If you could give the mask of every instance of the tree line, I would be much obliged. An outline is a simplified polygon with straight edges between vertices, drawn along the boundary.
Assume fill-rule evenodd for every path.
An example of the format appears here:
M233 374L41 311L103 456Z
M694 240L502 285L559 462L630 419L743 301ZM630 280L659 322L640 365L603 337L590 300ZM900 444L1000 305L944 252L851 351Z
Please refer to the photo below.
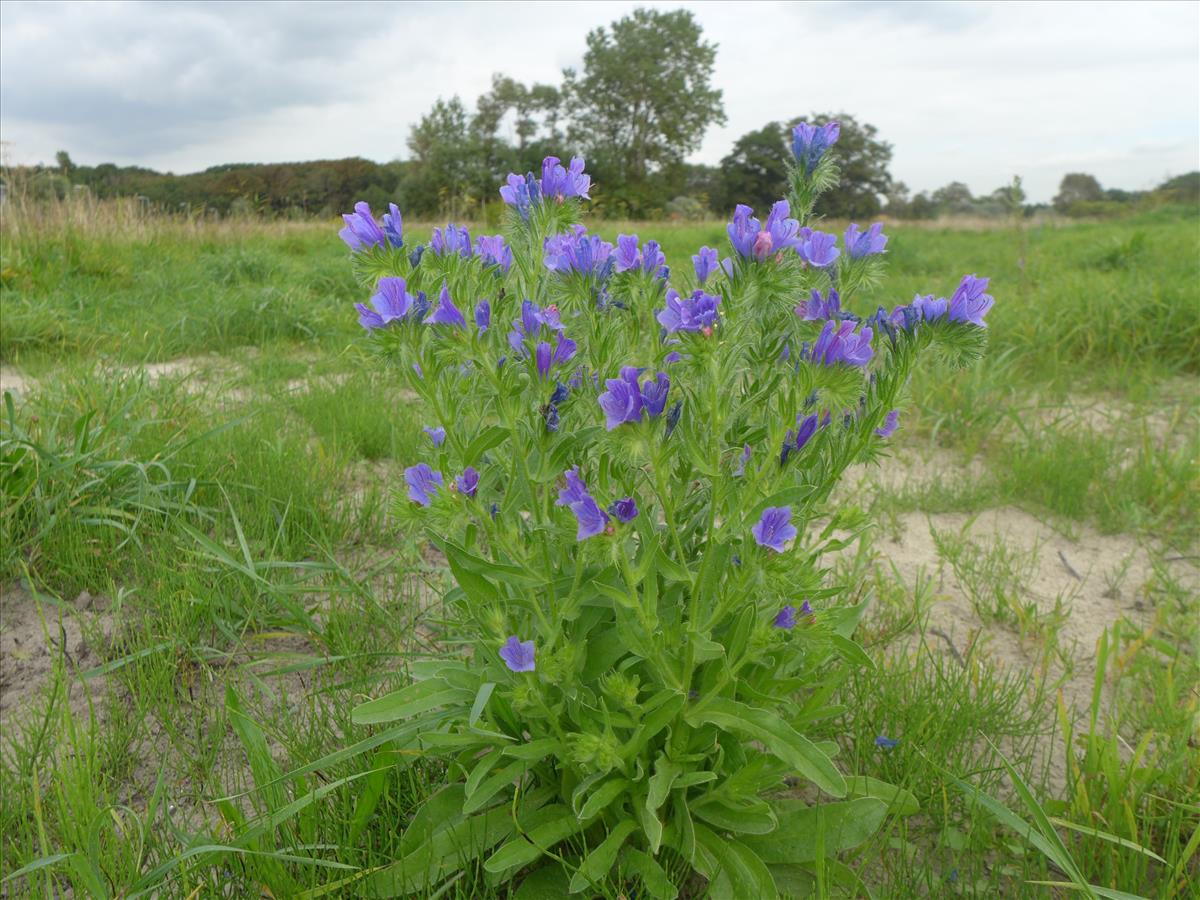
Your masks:
M692 12L638 9L628 16L590 32L581 70L564 69L561 84L525 84L500 73L471 109L459 96L437 100L407 135L408 160L380 163L360 158L272 164L225 164L184 176L116 165L76 166L64 150L54 165L4 170L5 183L21 183L40 196L60 196L83 189L98 197L137 197L159 209L289 217L332 216L362 199L378 209L395 200L409 216L493 219L501 214L497 186L509 172L536 171L545 155L584 155L595 185L592 208L597 214L622 218L698 218L726 214L739 201L763 209L783 193L791 127L798 121L841 121L839 186L821 199L824 213L833 218L868 218L884 212L890 217L920 219L951 215L1004 216L1032 212L1018 181L977 197L961 181L914 195L890 174L892 147L873 126L843 112L816 111L785 121L773 121L740 137L717 167L687 163L710 125L726 123L722 92L711 84L717 47L706 40ZM1151 193L1104 190L1091 174L1066 174L1052 206L1065 215L1106 215L1145 201L1200 203L1200 171L1170 180Z

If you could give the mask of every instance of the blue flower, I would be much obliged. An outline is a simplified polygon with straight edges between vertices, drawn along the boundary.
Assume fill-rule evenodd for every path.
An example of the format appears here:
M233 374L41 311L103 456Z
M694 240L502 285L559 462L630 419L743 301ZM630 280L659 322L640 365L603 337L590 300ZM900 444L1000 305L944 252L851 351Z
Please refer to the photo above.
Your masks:
M490 265L498 265L503 273L508 273L513 261L513 254L511 249L506 243L502 234L492 236L481 236L476 239L475 246L476 253L485 266Z
M609 522L608 514L601 509L588 491L579 475L577 465L565 473L566 483L559 493L556 505L567 506L575 516L577 521L577 541L581 541L604 532Z
M966 275L962 280L949 302L947 317L950 321L970 324L983 328L988 327L983 318L994 304L994 297L985 293L989 282L989 278L979 278L974 275Z
M378 291L370 300L373 310L362 304L354 304L358 311L360 324L368 331L388 326L393 322L402 322L416 310L417 301L408 291L404 278L386 276L379 279L377 286Z
M811 175L814 171L825 153L840 138L840 123L831 122L821 126L817 126L802 122L793 127L792 138L792 153L806 174Z
M844 235L844 245L850 258L855 259L884 252L889 238L882 233L882 223L873 223L866 232L860 232L858 225L851 222Z
M637 382L641 371L634 367L623 367L619 378L606 380L606 392L600 395L599 403L606 416L606 429L612 430L622 424L642 421L643 411L651 418L661 415L666 406L671 381L666 373L659 372L652 378L647 378L642 386Z
M575 342L561 333L558 333L555 338L556 344L553 348L549 342L539 342L535 349L535 361L537 370L541 378L547 378L552 366L564 364L574 357L577 347Z
M548 200L562 201L572 198L589 199L590 177L584 172L585 160L577 156L571 160L569 167L563 167L558 157L548 156L543 161L541 179L536 178L532 172L523 177L511 172L506 179L507 183L499 189L505 203L517 210L524 220L528 220L531 208Z
M703 285L712 274L719 267L717 250L704 246L692 258L695 274L699 284Z
M447 256L457 254L464 258L469 258L472 254L471 239L467 228L449 223L444 230L436 227L433 230L429 248L437 256Z
M446 436L446 429L439 426L437 427L424 427L423 431L428 435L435 446L441 446L445 440Z
M796 610L794 606L790 605L785 605L779 612L773 620L774 627L785 630L790 630L794 628L796 623Z
M892 436L898 428L898 410L893 409L887 413L884 424L879 428L875 430L875 434L882 438L888 438Z
M836 235L804 229L803 240L799 243L797 251L803 260L814 267L823 268L832 264L838 257L841 251L836 247Z
M425 320L426 324L446 325L455 328L466 329L466 322L462 313L454 304L450 296L446 282L444 280L439 297L439 303Z
M746 466L751 458L752 452L751 444L744 444L743 451L738 458L738 462L733 472L734 477L740 477L744 475Z
M614 501L609 507L607 511L611 514L621 523L627 523L633 520L638 514L638 508L633 497L628 497Z
M818 415L812 414L802 420L798 417L796 433L789 430L786 434L781 453L781 465L785 463L792 452L800 452L812 438L820 426Z
M688 298L684 299L673 289L668 289L665 298L666 308L658 312L656 318L668 334L683 331L710 333L717 320L720 297L708 294L698 289Z
M813 289L809 300L801 301L795 308L795 314L805 321L813 321L837 319L843 318L843 312L840 306L840 297L836 290L830 289L824 298L819 290Z
M468 466L464 470L462 474L455 479L454 486L458 493L469 498L474 498L478 487L479 477L478 471L473 468Z
M389 244L394 248L399 249L403 247L403 237L402 218L398 206L394 203L389 203L389 213L383 216L383 230Z
M483 298L476 306L474 313L474 319L477 329L480 334L484 333L489 329L491 320L491 310L489 302Z
M535 644L532 640L523 642L515 635L509 638L499 651L499 655L512 672L529 672L535 670Z
M547 269L562 275L573 273L595 276L603 280L609 276L615 264L613 245L596 235L589 235L583 225L576 225L567 233L551 236L544 241L544 264Z
M801 230L798 221L789 217L790 207L786 200L780 200L773 204L765 226L752 216L753 208L740 204L736 207L733 219L727 227L727 234L736 252L744 259L752 258L762 261L768 257L784 250L799 247Z
M826 322L824 328L809 352L809 358L817 364L829 366L837 364L845 364L855 366L866 366L874 354L871 345L873 333L870 327L863 327L861 332L855 333L855 323L848 321L839 324L831 320Z
M641 390L643 406L647 414L652 418L656 417L662 414L666 406L670 385L669 375L660 371L653 379L647 379L643 384Z
M753 537L758 545L769 548L777 552L784 552L786 543L796 537L797 529L790 524L791 514L790 506L783 507L769 507L763 510L760 521L751 528Z
M345 226L338 232L339 236L349 247L352 251L357 252L374 247L383 247L387 242L387 238L375 219L367 202L360 201L355 204L355 213L343 215Z
M431 469L427 464L421 463L405 469L405 480L408 487L408 498L412 501L426 507L430 505L439 488L444 482L441 473Z
M876 746L886 751L889 751L893 749L899 744L900 740L898 739L891 739L884 735L880 735L875 738L874 742Z

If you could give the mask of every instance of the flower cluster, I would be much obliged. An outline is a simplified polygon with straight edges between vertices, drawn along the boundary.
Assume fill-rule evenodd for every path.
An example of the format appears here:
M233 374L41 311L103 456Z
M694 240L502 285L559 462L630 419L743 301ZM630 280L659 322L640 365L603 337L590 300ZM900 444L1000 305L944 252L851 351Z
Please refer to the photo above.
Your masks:
M610 431L623 424L641 422L644 415L653 418L661 416L666 407L670 385L670 378L665 372L658 372L656 376L647 378L640 386L638 380L643 370L629 366L621 368L619 378L606 380L606 390L598 399L606 418L606 428Z
M389 204L390 212L384 215L382 229L376 221L368 204L361 201L355 204L355 213L342 215L346 226L339 231L339 237L348 245L351 250L357 252L376 247L389 246L396 249L403 247L402 226L401 214L396 204Z
M718 319L719 296L706 293L699 289L695 290L690 297L683 298L672 288L667 291L665 299L666 307L657 313L656 318L668 335L681 331L711 333Z
M639 270L652 275L664 282L669 276L669 270L666 264L666 259L657 241L648 240L643 251L640 247L638 235L618 235L614 266L617 273L635 270Z
M581 541L605 532L609 528L610 514L615 517L622 523L627 523L637 516L638 509L635 501L631 496L612 502L607 511L600 507L588 490L580 475L577 465L565 473L565 485L561 488L555 505L568 507L577 520L577 541Z
M613 245L596 235L589 235L583 225L576 225L568 232L547 238L544 245L544 264L547 269L561 275L573 273L595 276L604 281L612 272L615 264Z
M420 292L415 296L408 292L405 279L398 277L382 277L377 284L378 291L370 298L371 308L359 302L354 305L359 313L359 323L368 331L407 321L419 321L427 312L429 305L424 293Z
M557 157L550 156L543 159L542 178L536 178L532 172L523 177L511 172L507 178L507 183L499 189L505 203L517 210L524 220L528 220L531 208L549 200L560 202L573 198L589 199L591 179L584 171L585 161L580 157L572 158L569 167L564 168Z
M831 122L821 126L817 126L802 122L793 127L791 148L794 158L807 175L813 173L828 149L836 143L840 136L840 123Z
M736 206L733 218L727 227L727 233L734 250L741 258L762 261L787 249L799 249L801 242L799 235L801 226L797 220L789 217L790 207L787 200L778 200L772 207L765 225L753 216L753 209L741 203Z
M884 253L888 240L888 236L882 233L882 223L873 223L866 232L861 232L857 224L851 223L845 232L843 241L847 254L853 259L858 259L868 256Z
M827 366L842 364L861 367L866 366L873 356L873 349L871 345L873 335L871 327L863 327L859 333L855 331L855 323L851 321L836 322L830 319L825 324L819 336L806 355L812 362Z
M481 236L476 239L475 246L476 254L486 266L498 266L502 274L507 274L513 262L513 254L502 234L492 236Z

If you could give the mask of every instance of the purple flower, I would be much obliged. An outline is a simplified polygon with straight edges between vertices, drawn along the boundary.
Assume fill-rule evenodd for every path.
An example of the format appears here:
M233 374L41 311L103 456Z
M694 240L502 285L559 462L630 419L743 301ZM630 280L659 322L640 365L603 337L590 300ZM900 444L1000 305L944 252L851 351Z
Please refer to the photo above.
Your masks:
M802 420L798 417L796 433L789 430L786 434L781 453L781 465L785 463L792 452L800 452L812 438L820 426L818 415L812 414Z
M422 429L430 438L434 446L440 446L444 443L446 436L446 431L444 427L427 427Z
M799 244L797 252L808 264L818 268L823 268L830 265L837 259L841 252L836 246L836 235L816 231L812 231L804 237L803 242Z
M611 431L623 423L641 421L643 404L641 392L638 383L639 370L634 367L623 367L619 378L606 380L606 392L599 396L599 403L606 416L606 428Z
M455 479L454 486L459 493L469 498L474 498L476 493L479 481L479 473L472 467L467 467L460 476Z
M474 311L474 320L479 333L481 334L487 331L490 326L491 316L491 310L489 302L485 299L479 301Z
M892 436L898 428L898 410L893 409L887 413L884 424L879 428L875 430L875 434L882 438L888 438Z
M389 244L396 249L403 248L403 239L402 218L398 206L394 203L389 203L389 213L383 216L383 230Z
M462 313L454 304L450 296L446 282L444 280L439 297L439 303L425 320L425 324L432 324L445 325L456 328L466 328L466 322Z
M556 346L552 347L550 343L540 341L535 348L535 361L538 373L542 379L548 377L552 365L560 365L569 361L575 355L577 348L576 343L560 333L555 336Z
M783 552L786 543L796 537L797 529L790 523L791 509L788 505L784 507L769 507L764 509L759 522L752 527L752 534L757 544L771 549L777 552Z
M476 253L485 266L490 265L497 265L506 274L509 270L513 261L512 249L507 245L502 234L493 236L481 236L476 239L475 246Z
M801 301L795 308L795 314L805 321L834 320L842 318L839 293L831 288L824 299L819 290L813 289L809 300Z
M794 606L790 605L785 605L779 612L773 620L774 627L785 630L790 630L795 627L796 621L796 610Z
M736 477L740 477L744 475L746 466L751 458L752 452L751 444L745 444L743 450L738 459L738 462L732 474Z
M715 249L704 246L692 258L695 274L699 284L703 285L718 267L718 255Z
M379 279L377 293L370 298L373 310L362 304L354 304L360 315L360 324L368 331L402 321L414 310L416 302L412 295L407 292L405 279L398 277L385 276Z
M900 740L898 739L891 739L884 735L880 735L875 738L874 742L876 746L886 751L889 751L893 749L899 744Z
M574 157L567 168L563 167L557 157L549 156L543 160L542 175L539 187L542 197L546 199L564 200L570 198L580 198L589 199L590 177L584 172L585 162L582 157Z
M511 172L507 178L507 184L500 188L500 194L505 203L516 209L523 219L528 220L531 207L541 202L541 194L538 180L531 172L523 177Z
M847 229L844 235L844 245L850 258L856 259L871 255L884 253L888 237L882 233L882 223L873 223L866 232L861 232L856 224L852 223Z
M846 364L856 366L865 366L873 356L873 350L871 346L872 330L868 327L863 327L860 333L855 333L855 322L845 321L839 324L828 320L810 351L809 358L817 364L825 365Z
M994 304L994 297L985 293L989 282L989 278L979 278L974 275L966 275L962 280L949 302L948 317L949 321L967 323L983 328L987 327L983 318Z
M633 520L638 514L638 508L633 497L628 497L614 501L609 507L607 511L611 514L621 523L627 523Z
M615 271L622 272L638 267L640 263L639 239L637 235L618 234L615 261Z
M509 344L517 351L522 351L523 341L535 339L543 326L554 332L563 332L564 328L557 309L553 304L543 310L535 303L527 299L522 304L520 318L513 320L513 329L508 336Z
M799 614L806 617L810 617L813 615L813 611L809 601L808 600L804 600L799 610Z
M472 254L471 240L468 230L465 226L459 227L450 222L445 229L433 228L429 249L437 256L447 256L457 254L464 258L469 258Z
M535 670L535 644L533 640L521 642L515 634L509 638L499 651L499 655L512 672L529 672Z
M602 240L598 235L589 235L583 225L575 225L569 232L548 237L544 243L544 264L547 269L562 275L573 273L596 276L602 279L607 278L615 264L613 244Z
M653 379L646 379L641 388L642 400L646 413L653 418L661 415L666 406L670 385L669 375L660 371Z
M796 220L789 217L790 207L786 200L780 200L773 204L765 226L752 216L753 211L750 207L740 204L736 207L733 219L727 227L727 234L736 252L743 258L754 258L761 261L773 254L787 249L799 247L800 224Z
M673 289L668 289L666 295L666 308L658 312L657 319L668 334L680 331L697 332L712 328L716 323L720 298L697 289L689 298L684 299Z
M374 247L383 247L388 240L375 219L367 202L360 201L355 204L355 213L343 215L345 226L338 232L339 236L349 247L352 251L357 252Z
M444 482L441 473L431 469L427 464L421 463L405 469L405 480L408 487L408 498L412 501L426 507L430 505L433 497Z
M560 491L556 505L567 506L575 516L577 521L577 541L581 541L604 532L609 522L608 514L601 509L588 491L584 483L578 474L578 467L574 467L565 473L566 485Z
M802 122L793 127L792 138L792 153L806 174L811 176L828 148L838 141L840 134L840 123L831 122L821 126L817 126Z

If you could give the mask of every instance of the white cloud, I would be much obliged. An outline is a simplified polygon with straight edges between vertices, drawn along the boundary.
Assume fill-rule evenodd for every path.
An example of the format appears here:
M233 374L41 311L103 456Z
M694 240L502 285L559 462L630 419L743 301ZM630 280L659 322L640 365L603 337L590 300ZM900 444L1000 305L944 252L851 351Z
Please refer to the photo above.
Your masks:
M558 82L562 67L581 65L586 33L642 5L691 8L710 39L719 43L715 83L724 90L728 124L708 131L695 160L717 164L737 137L768 122L818 110L845 111L875 125L895 149L892 172L916 191L959 179L981 194L1022 173L1032 198L1049 199L1064 171L1091 171L1107 186L1139 189L1200 165L1200 6L1188 3L629 3L131 3L11 2L0 5L0 129L14 162L48 160L62 147L83 163L110 161L185 172L228 161L271 161L359 155L384 161L404 154L407 130L438 96L474 100L498 70L525 81Z

